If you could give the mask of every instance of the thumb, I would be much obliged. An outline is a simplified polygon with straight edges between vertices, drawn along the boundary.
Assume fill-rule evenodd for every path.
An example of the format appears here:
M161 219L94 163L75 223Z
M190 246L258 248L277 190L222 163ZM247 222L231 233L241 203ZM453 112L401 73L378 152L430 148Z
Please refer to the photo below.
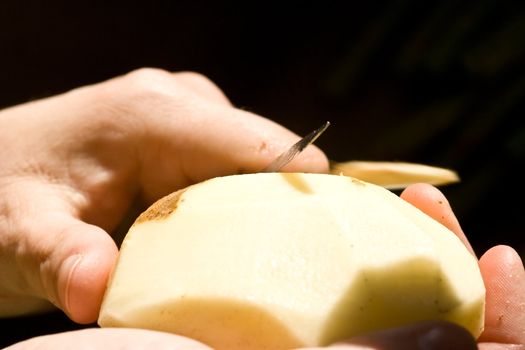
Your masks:
M11 244L1 244L0 249L3 268L0 286L0 295L5 296L4 302L11 300L15 303L9 307L13 310L24 310L24 304L28 300L43 299L49 301L61 309L74 321L81 323L88 323L96 321L108 278L115 261L118 250L114 242L106 232L97 226L87 224L62 212L43 212L14 224L14 229L6 233L7 238L0 243L11 242Z
M90 323L96 321L109 276L114 265L118 251L114 242L108 234L101 228L75 220L62 229L66 241L58 243L64 245L64 251L50 254L49 261L55 261L56 271L51 270L46 277L50 280L51 284L56 283L56 289L60 308L74 321L81 323Z

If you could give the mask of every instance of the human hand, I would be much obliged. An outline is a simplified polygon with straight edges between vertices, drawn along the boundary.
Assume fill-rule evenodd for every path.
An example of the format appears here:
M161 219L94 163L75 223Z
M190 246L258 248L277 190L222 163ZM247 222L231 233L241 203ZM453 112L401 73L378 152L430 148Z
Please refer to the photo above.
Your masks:
M77 89L62 95L10 108L0 112L0 304L0 316L11 316L40 311L49 306L48 301L60 308L74 321L87 324L96 320L109 273L117 256L117 247L110 236L137 199L146 205L175 190L215 176L258 171L300 138L277 124L248 112L233 108L228 100L216 86L205 78L194 73L172 73L151 69L143 69L106 82ZM327 158L317 147L308 147L297 159L285 168L289 171L325 172L328 168Z

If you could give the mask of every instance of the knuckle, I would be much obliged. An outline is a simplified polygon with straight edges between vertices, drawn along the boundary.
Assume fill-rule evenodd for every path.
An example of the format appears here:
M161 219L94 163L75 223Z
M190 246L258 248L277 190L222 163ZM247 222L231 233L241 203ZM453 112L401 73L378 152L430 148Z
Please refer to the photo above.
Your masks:
M175 73L175 77L179 80L190 82L192 82L196 84L200 84L204 86L206 85L207 86L214 87L218 89L217 85L211 81L208 77L200 73L193 71L183 71Z
M145 121L157 111L173 101L171 83L172 77L170 73L161 69L151 68L142 68L130 72L121 76L96 85L93 90L92 107L97 109L96 117L92 119L102 125L124 129L142 127Z
M143 81L149 81L161 79L165 79L172 75L168 71L158 68L148 67L144 67L132 71L126 74L126 77L130 80L142 82Z
M124 76L123 83L123 87L124 91L130 91L137 94L152 94L159 93L166 90L166 85L171 79L170 73L161 69L153 68L141 68L131 72Z
M185 71L174 73L159 68L140 68L118 78L112 79L110 83L103 84L104 88L99 91L103 98L98 99L103 100L116 112L113 114L136 116L140 120L144 119L158 111L185 109L190 109L197 104L209 104L215 102L230 105L222 90L203 74L191 71Z
M112 91L116 92L118 101L123 104L129 107L135 107L154 104L162 104L173 99L177 89L173 82L173 77L170 72L156 68L141 68L126 74L116 81L117 84L111 87Z
M165 101L170 101L180 103L186 102L188 103L200 97L208 100L227 101L226 97L220 88L205 75L192 71L185 71L174 73L161 69L155 68L140 68L125 75L120 81L120 86L116 90L123 97L127 100L132 100Z
M178 83L191 89L197 94L208 99L208 100L223 103L230 104L228 99L221 89L211 80L206 76L200 73L192 71L184 71L173 74Z

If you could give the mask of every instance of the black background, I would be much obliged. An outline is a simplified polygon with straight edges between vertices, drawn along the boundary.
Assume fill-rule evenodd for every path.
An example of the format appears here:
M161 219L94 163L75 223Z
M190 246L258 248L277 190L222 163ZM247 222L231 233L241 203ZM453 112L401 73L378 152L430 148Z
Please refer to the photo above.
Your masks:
M171 71L192 70L205 74L220 86L236 105L275 120L299 134L305 134L329 119L333 125L316 143L334 160L396 160L417 162L452 168L459 172L463 182L443 188L478 254L497 244L511 244L525 254L522 223L525 196L522 171L525 153L525 10L523 2L489 0L471 1L284 1L280 2L184 1L101 2L91 1L31 1L1 0L0 5L0 108L63 92L75 87L101 81L144 66L164 68ZM59 314L0 321L0 346L32 336L76 327Z

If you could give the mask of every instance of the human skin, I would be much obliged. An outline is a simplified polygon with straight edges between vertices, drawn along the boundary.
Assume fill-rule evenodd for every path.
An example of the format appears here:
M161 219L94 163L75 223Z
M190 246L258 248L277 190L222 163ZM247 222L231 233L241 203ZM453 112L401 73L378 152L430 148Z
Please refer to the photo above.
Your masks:
M165 194L215 176L259 171L300 137L275 123L252 113L234 108L219 88L203 76L193 73L174 73L153 69L142 69L102 83L80 88L61 95L6 109L0 112L0 267L0 316L8 317L43 311L52 304L61 309L73 320L82 324L96 321L108 276L116 260L117 248L111 235L135 205L145 207ZM481 338L485 343L524 344L525 275L519 256L509 247L499 246L488 251L479 261L487 288L487 312L486 329ZM154 332L132 330L93 329L33 339L18 345L17 349L34 346L57 349L58 344L78 347L82 339L93 346L98 342L108 349L129 345L132 349L151 342L188 349L188 339ZM450 228L469 246L444 196L432 186L418 185L406 190L401 196ZM329 162L320 150L311 145L283 170L289 171L327 172ZM383 334L353 341L361 343L393 336ZM435 324L423 329L444 328L444 334L451 334L446 326ZM497 345L483 344L484 349L499 349ZM338 348L353 348L350 344L338 344ZM192 349L206 348L193 342ZM408 334L406 328L395 334Z

